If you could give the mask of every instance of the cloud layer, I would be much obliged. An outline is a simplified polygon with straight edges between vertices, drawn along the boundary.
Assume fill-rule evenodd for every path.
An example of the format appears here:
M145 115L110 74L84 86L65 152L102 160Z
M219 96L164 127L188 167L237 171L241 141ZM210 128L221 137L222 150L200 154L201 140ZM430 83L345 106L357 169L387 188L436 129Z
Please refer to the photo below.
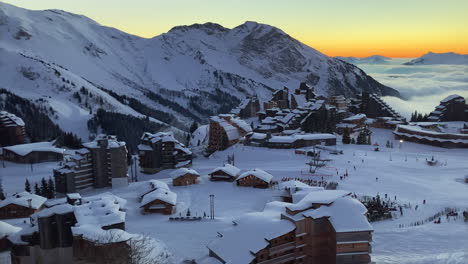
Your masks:
M423 113L429 113L438 105L440 101L449 95L453 94L457 94L468 98L468 66L464 65L434 65L412 66L401 65L401 63L408 61L408 59L393 59L389 65L377 65L363 64L357 65L371 76L380 82L390 87L397 89L406 100L392 97L386 97L383 99L404 116L408 117L416 110Z

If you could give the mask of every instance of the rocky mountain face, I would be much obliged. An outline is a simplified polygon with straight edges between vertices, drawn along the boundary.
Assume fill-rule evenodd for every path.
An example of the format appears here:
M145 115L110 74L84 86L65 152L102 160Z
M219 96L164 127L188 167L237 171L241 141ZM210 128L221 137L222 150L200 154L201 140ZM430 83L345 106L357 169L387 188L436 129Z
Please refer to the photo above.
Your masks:
M273 91L284 86L295 88L304 80L315 86L317 94L328 95L340 94L351 96L366 91L384 95L399 96L398 92L377 82L356 66L325 55L299 42L277 28L254 22L247 22L237 27L230 29L211 23L175 27L168 32L150 39L142 38L122 32L116 29L103 26L86 17L58 10L30 11L0 2L0 86L22 97L33 100L53 109L55 122L65 130L75 133L84 138L89 137L88 120L93 119L93 132L100 131L96 126L96 116L99 109L102 118L103 111L144 119L166 129L184 131L193 120L199 122L216 113L228 111L246 96L256 94L262 100L267 100Z

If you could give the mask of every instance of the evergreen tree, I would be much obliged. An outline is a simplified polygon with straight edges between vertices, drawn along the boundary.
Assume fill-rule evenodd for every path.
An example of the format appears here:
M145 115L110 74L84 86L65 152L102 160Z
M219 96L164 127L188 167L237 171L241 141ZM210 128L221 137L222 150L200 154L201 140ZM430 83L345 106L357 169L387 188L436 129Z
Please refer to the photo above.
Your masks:
M187 209L186 217L187 215L187 217L191 216L191 214L190 209Z
M29 179L26 179L25 184L25 191L30 193L31 191L31 186L28 180Z
M37 195L41 195L41 191L37 182L36 182L34 186L34 193Z
M52 178L53 177L49 177L48 184L49 197L48 195L47 198L51 199L55 197L55 184Z
M356 144L356 141L354 137L352 138L351 139L351 144Z
M47 196L49 192L48 184L45 178L42 178L41 180L40 195L44 197L48 197Z
M350 144L351 142L350 133L349 129L345 128L344 131L342 141L343 144Z
M192 134L197 130L198 126L197 122L195 120L190 127L190 134Z
M6 198L5 195L3 188L3 184L1 178L0 179L0 200L4 200Z

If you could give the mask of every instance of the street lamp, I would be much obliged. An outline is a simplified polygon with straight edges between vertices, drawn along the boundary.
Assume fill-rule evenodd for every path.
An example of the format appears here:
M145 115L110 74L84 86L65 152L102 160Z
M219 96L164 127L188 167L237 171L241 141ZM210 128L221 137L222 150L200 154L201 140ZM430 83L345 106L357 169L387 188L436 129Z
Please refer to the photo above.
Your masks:
M400 138L399 145L400 150L402 147L402 143L405 142L401 139Z

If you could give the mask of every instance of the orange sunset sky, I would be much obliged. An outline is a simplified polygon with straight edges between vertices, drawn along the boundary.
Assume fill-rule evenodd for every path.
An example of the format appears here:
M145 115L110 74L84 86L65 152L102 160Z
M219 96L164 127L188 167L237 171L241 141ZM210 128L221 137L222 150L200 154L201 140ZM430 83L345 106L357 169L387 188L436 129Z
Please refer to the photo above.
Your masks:
M148 38L161 34L176 26L196 23L213 22L232 28L248 20L272 25L280 28L295 38L316 49L330 56L348 56L363 57L377 54L390 57L417 57L429 52L453 52L468 54L468 0L462 0L346 0L288 0L239 0L235 1L213 0L135 0L131 1L123 0L7 0L6 2L20 7L37 10L48 9L59 9L87 16L104 25L114 27L126 32Z

